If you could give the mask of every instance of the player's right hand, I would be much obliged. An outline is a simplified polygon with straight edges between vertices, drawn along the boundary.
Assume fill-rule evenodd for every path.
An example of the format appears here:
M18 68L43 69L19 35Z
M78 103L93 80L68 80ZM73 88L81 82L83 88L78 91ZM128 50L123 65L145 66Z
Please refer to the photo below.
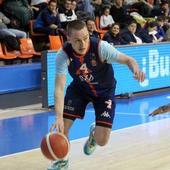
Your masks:
M52 132L56 129L57 132L64 133L64 124L63 117L58 116L55 121L52 125L50 129L50 132Z

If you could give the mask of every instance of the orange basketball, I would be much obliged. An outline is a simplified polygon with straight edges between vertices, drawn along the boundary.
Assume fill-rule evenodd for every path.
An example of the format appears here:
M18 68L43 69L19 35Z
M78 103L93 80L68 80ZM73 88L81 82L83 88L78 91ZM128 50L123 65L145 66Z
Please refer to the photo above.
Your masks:
M47 159L54 160L62 159L66 157L69 151L69 142L65 135L60 133L49 133L44 137L43 138L41 142L41 150L43 154Z

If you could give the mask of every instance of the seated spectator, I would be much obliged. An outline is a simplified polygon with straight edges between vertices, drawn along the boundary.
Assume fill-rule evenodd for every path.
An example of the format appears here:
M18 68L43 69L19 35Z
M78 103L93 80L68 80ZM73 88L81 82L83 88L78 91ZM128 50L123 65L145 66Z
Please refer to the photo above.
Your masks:
M158 6L156 6L152 9L151 14L152 17L159 16L170 16L170 12L169 5L168 1L164 0L166 1L162 1L162 3Z
M170 27L170 16L166 17L165 18L164 24L163 27L165 33Z
M137 29L137 22L134 20L132 20L127 23L127 28L122 32L121 36L122 38L126 43L127 44L135 45L136 44L142 44L142 39L140 38L140 34L138 34Z
M10 35L8 36L12 36L18 38L26 38L27 36L27 34L23 31L17 29L9 28L8 27L9 23L10 25L10 19L7 17L1 12L0 13L0 27L1 33L2 33L7 36Z
M127 17L126 12L126 8L124 4L123 5L123 0L115 0L110 10L110 14L115 22L120 24L121 28L121 29L125 27L126 17Z
M48 6L48 4L49 0L31 0L31 8L33 9L34 13L34 18L36 18L41 11Z
M170 28L166 31L164 39L166 41L170 41Z
M148 43L156 43L161 41L156 37L158 24L154 21L153 21L149 23L148 23L146 27L144 28L146 29L141 30L140 33L140 37L141 37L143 42Z
M156 19L156 23L158 24L157 28L157 32L156 37L160 40L158 41L163 41L165 36L165 32L163 28L163 27L165 23L165 16L160 16Z
M77 9L78 11L77 4L76 0L73 0L71 3L71 9L75 11L76 14Z
M48 35L57 35L60 33L58 32L60 29L60 22L57 12L57 4L56 0L50 0L49 5L48 3L48 8L43 9L39 15L38 16L34 23L33 28L35 32L40 33L44 33Z
M102 10L101 12L103 2L101 1L103 0L83 0L89 3L89 11L88 9L89 13L91 10L91 13L94 13L94 16L101 16ZM92 14L91 17L93 17ZM90 7L91 5L91 9Z
M59 7L58 11L59 15L59 20L60 18L62 28L65 29L68 22L71 21L76 20L77 18L77 17L74 10L72 10L72 1L70 0L65 0L65 2L63 6Z
M33 12L27 0L5 0L4 3L4 10L5 14L9 14L11 20L11 17L17 19L19 26L17 27L26 28L28 25L31 18L32 20L33 14Z
M110 8L106 6L105 8L104 6L103 13L100 18L100 28L103 29L107 29L107 30L111 28L111 27L114 22L114 21L111 15L110 14Z
M89 32L90 37L100 38L100 34L96 31L96 27L95 22L92 18L88 18L86 22L87 26L87 28Z
M128 4L128 11L129 13L134 12L136 12L140 14L141 16L146 17L150 17L151 10L153 9L153 5L152 5L146 1L144 0L139 0L129 1L129 0L126 2L125 0L124 4L125 2L127 6Z
M112 0L102 0L102 6L106 6L111 7L113 5Z
M127 43L121 38L120 33L120 25L118 23L114 23L108 32L106 32L103 38L103 40L104 40L113 45L123 45Z
M77 2L74 0L72 2L72 8L71 6L72 10L76 11L75 12L77 17L77 19L82 20L86 22L87 18L92 17L90 18L95 18L93 10L94 10L91 4L90 5L89 7L88 4L89 2L90 4L89 0L88 1L80 0Z
M4 34L4 31L0 29L0 43L6 44L5 45L8 51L20 50L20 42L18 38L7 34Z

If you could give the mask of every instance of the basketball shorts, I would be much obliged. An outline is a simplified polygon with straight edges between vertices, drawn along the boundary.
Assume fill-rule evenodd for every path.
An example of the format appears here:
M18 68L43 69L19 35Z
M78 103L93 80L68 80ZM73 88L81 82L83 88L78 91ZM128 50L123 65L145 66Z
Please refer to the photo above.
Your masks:
M89 102L92 102L94 108L96 125L105 127L112 128L112 125L115 113L115 104L114 93L110 94L110 92L108 95L100 97L89 97L84 91L80 91L71 86L70 85L67 89L64 104L64 112L63 117L69 119L74 120L77 118L83 119L85 114L86 107Z

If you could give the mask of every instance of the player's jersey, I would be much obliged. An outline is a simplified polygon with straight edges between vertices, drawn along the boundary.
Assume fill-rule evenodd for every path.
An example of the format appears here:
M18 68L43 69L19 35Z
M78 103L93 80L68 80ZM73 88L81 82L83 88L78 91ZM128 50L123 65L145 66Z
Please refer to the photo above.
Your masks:
M99 40L91 37L90 42L90 46L88 52L83 56L77 56L74 51L71 45L72 44L66 43L63 48L63 49L69 57L70 63L68 67L68 70L73 79L73 81L71 85L73 85L84 92L85 92L91 96L104 96L109 94L107 93L109 93L113 94L115 89L116 82L114 78L114 72L111 64L109 64L105 62L101 62L99 57L98 50Z

